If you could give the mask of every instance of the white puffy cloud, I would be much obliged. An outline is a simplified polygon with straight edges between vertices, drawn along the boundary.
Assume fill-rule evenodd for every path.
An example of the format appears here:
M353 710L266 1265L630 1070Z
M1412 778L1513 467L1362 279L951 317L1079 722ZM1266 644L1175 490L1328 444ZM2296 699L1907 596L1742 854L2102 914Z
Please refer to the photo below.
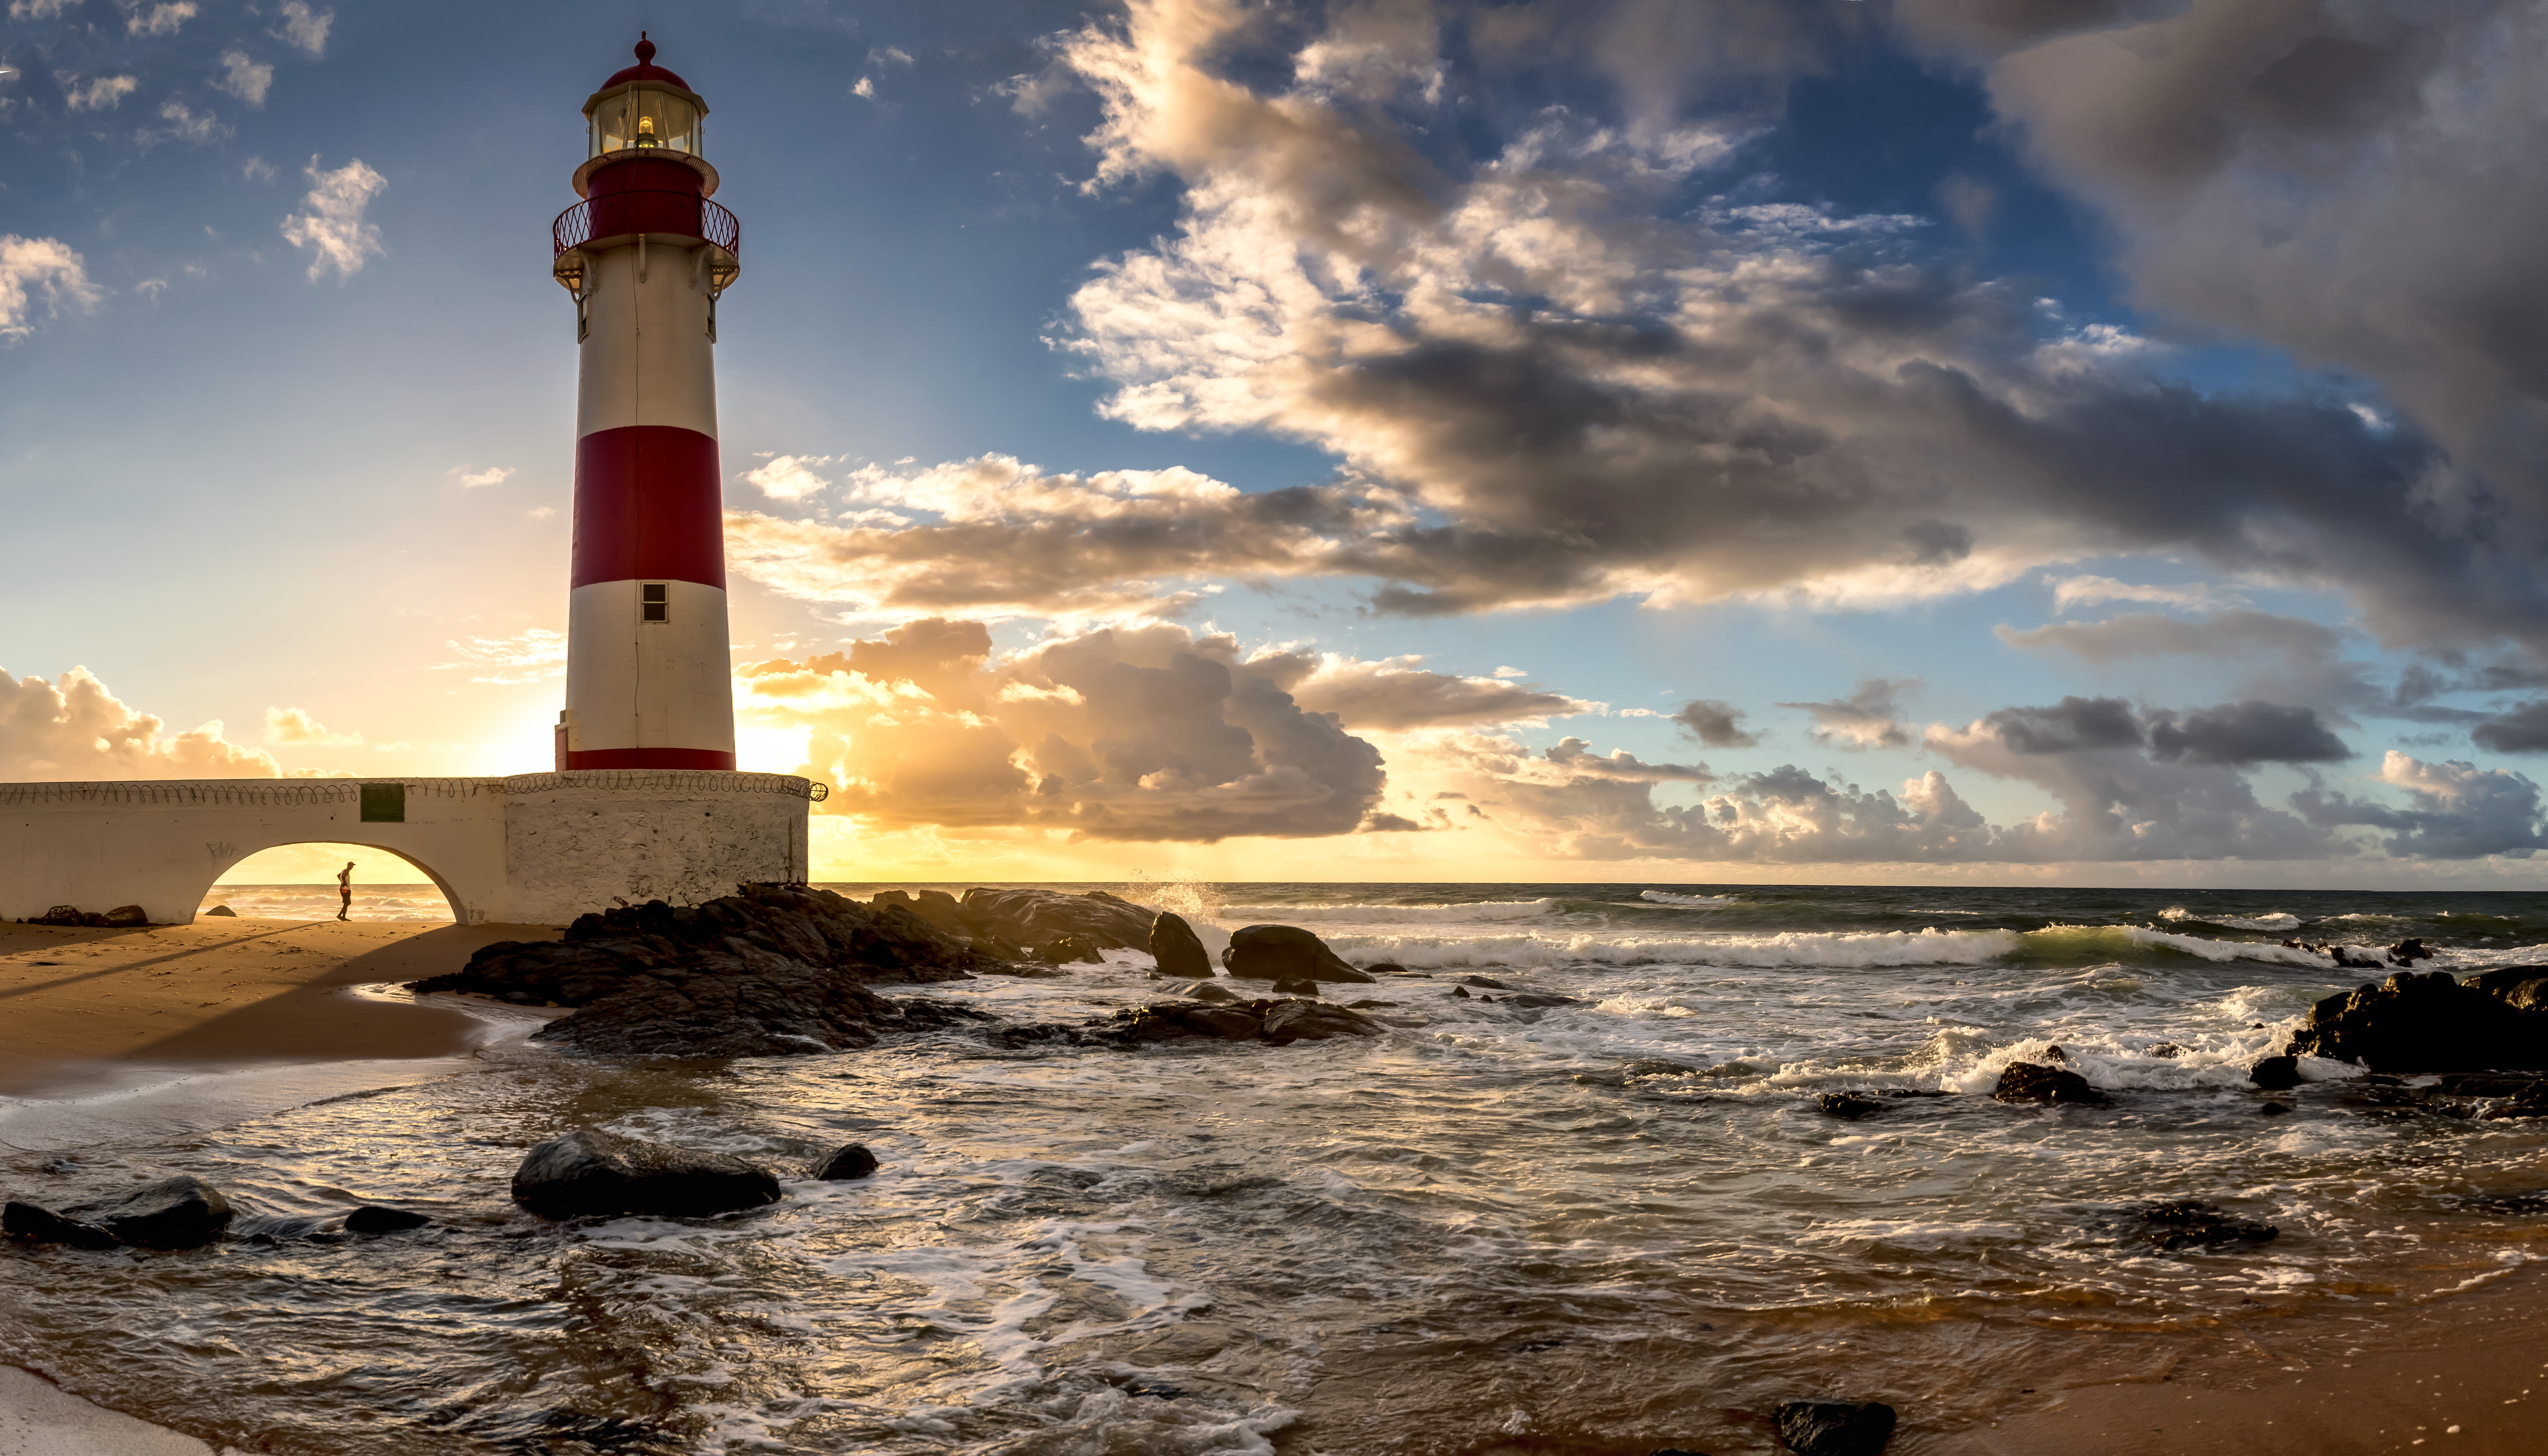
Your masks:
M315 10L304 0L284 0L278 9L280 24L273 33L314 58L319 57L323 52L333 19L331 10Z
M368 258L386 254L379 227L364 221L369 204L389 186L383 175L359 159L351 159L342 167L322 171L315 154L304 173L313 184L299 211L287 217L281 225L282 235L293 244L312 249L314 256L307 275L314 283L325 272L333 270L342 282L361 270Z
M103 292L88 280L82 255L55 237L28 237L0 233L0 340L17 340L31 334L40 306L47 318L67 310L93 309Z
M111 111L139 87L137 78L131 75L101 75L82 80L74 76L62 75L57 78L62 85L67 109L73 112Z
M1417 656L1364 661L1331 653L1268 652L1249 658L1246 668L1285 688L1307 710L1333 713L1346 727L1400 730L1421 727L1484 726L1529 722L1595 711L1598 704L1544 690L1502 677L1464 677L1421 670Z
M2392 749L2384 758L2378 781L2406 792L2412 806L2402 810L2315 788L2295 797L2295 804L2314 825L2366 825L2392 832L2383 845L2392 856L2465 860L2496 855L2524 860L2548 845L2548 825L2543 825L2539 786L2525 775L2506 770L2483 770L2466 761L2425 762Z
M128 20L128 32L134 35L156 37L174 35L180 30L184 22L194 17L200 9L194 0L171 0L171 2L152 5L133 5Z
M1309 711L1239 657L1236 641L1162 623L1119 624L1060 634L1011 656L995 658L983 624L933 618L915 621L839 653L763 662L739 670L739 715L748 726L805 730L810 758L802 772L838 785L822 808L878 829L997 827L1059 832L1078 840L1213 842L1238 836L1302 837L1348 833L1369 822L1385 783L1378 751L1325 714Z
M192 777L276 776L282 772L270 754L227 741L220 720L171 735L160 717L137 712L114 696L86 668L74 668L52 682L37 676L18 680L0 671L0 779L30 781Z
M266 741L280 744L326 746L355 746L365 742L360 732L336 732L319 723L301 707L269 707L264 714Z
M136 139L145 149L166 142L175 141L195 145L203 145L227 138L232 130L213 113L198 114L182 101L172 99L162 103L156 114L166 125L156 128L143 128L136 133Z
M491 466L483 470L473 470L465 464L451 468L446 474L456 480L464 488L482 488L500 485L517 473L514 468Z
M237 98L251 108L262 108L272 83L275 68L271 64L256 62L241 49L232 46L221 55L223 71L215 83L216 87Z
M804 500L829 487L833 482L814 473L814 467L829 465L835 457L779 455L771 459L765 464L743 473L742 480L756 487L771 500L792 501Z

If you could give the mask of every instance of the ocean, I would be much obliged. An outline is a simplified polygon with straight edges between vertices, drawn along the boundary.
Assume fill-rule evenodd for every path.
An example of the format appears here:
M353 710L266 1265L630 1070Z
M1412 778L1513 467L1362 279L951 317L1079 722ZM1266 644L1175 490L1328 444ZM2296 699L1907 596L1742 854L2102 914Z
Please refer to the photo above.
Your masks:
M1005 1047L948 1033L839 1054L716 1063L612 1062L500 1037L462 1073L128 1140L0 1147L9 1194L56 1204L183 1170L228 1190L247 1236L188 1255L0 1250L0 1355L131 1411L265 1453L1016 1453L1021 1456L1767 1450L1770 1408L1798 1395L1889 1401L1912 1432L1953 1433L2086 1380L2340 1363L2349 1339L2426 1317L2535 1258L2548 1186L2548 1130L2391 1107L2350 1067L2309 1061L2302 1087L2268 1097L2246 1081L2320 997L2376 976L2279 943L2336 941L2365 952L2419 936L2454 972L2548 957L2548 897L2533 894L1711 886L1632 884L1116 884L1100 886L1189 915L1214 948L1250 922L1310 927L1351 960L1410 968L1329 998L1378 1001L1387 1036L1287 1046ZM507 1203L506 1180L529 1144L592 1124L796 1168L850 1139L869 1144L883 1168L862 1182L789 1181L781 1204L729 1220L544 1225ZM1120 951L1056 979L987 978L910 989L1026 1022L1080 1020L1163 994L1145 955ZM2138 1205L2197 1198L2280 1229L2272 1241L2164 1252L2143 1236ZM2115 1108L2019 1107L1987 1097L2003 1066L2055 1047ZM417 1234L316 1243L297 1226L360 1199L417 1208L438 1222ZM246 914L334 914L333 886L224 886L213 897ZM1929 1091L1856 1123L1822 1114L1816 1094L1850 1088ZM1450 994L1469 975L1578 1001L1540 1010ZM418 886L366 889L365 917L439 903Z

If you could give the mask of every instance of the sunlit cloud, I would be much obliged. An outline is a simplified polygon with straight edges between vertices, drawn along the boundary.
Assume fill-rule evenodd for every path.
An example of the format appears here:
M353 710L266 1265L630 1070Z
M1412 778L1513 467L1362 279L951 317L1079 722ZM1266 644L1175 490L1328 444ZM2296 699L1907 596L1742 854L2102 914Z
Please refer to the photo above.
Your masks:
M276 776L281 768L270 754L227 741L222 721L212 720L192 730L169 734L162 719L128 707L85 668L73 668L51 682L41 677L17 679L0 670L0 781L197 777Z
M336 732L319 723L301 707L270 707L264 713L265 737L268 742L281 744L335 747L360 745L365 741L359 732Z
M88 280L82 255L55 237L30 237L0 233L0 340L18 340L32 333L40 309L45 317L94 308L104 292Z
M315 154L304 173L314 183L300 210L284 220L280 229L287 240L314 252L307 276L314 282L332 269L341 283L360 271L368 259L386 254L379 227L364 221L369 204L389 185L381 174L357 158L334 170L322 170Z

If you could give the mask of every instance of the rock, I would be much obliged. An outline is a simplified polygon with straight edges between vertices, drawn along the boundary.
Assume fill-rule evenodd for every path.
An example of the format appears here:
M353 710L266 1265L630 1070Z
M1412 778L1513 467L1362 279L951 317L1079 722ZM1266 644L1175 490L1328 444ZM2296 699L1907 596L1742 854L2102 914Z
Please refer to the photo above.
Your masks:
M992 935L1030 945L1063 934L1076 934L1100 949L1148 949L1154 914L1105 891L1075 894L1032 888L1000 889L977 887L966 890L959 904L966 924L978 935Z
M218 1237L234 1216L222 1192L189 1175L177 1175L123 1195L64 1209L64 1217L101 1228L123 1243L153 1249L182 1249L203 1246Z
M49 908L44 916L34 918L26 923L62 927L78 927L86 924L90 919L73 905L56 905Z
M408 1230L428 1226L432 1222L427 1216L409 1210L382 1206L362 1205L350 1212L343 1221L346 1231L354 1233L377 1234Z
M236 918L236 912L226 905L211 907L202 913L211 917L224 917Z
M2389 949L2387 955L2390 962L2411 967L2416 960L2433 958L2433 955L2418 938L2407 938Z
M1239 994L1215 980L1200 980L1180 989L1179 994L1207 1002L1236 1002L1246 999Z
M2143 1054L2155 1058L2174 1058L2184 1055L2185 1048L2175 1043L2158 1043L2147 1047Z
M1458 984L1481 988L1501 990L1510 990L1514 988L1503 982L1479 974L1469 974L1460 978Z
M1223 954L1223 962L1232 977L1269 980L1299 978L1327 982L1372 982L1376 979L1341 959L1315 934L1295 927L1276 925L1251 925L1234 932L1230 945Z
M2068 1057L2063 1048L2057 1045L2048 1046L2044 1055L2045 1061L2057 1064L2066 1064Z
M1342 1004L1349 1008L1358 1010L1373 1008L1394 1008L1400 1003L1370 998L1363 998Z
M870 1149L863 1143L852 1142L835 1151L812 1176L821 1181L846 1181L864 1178L877 1170L879 1163Z
M1452 998L1461 999L1472 999L1469 992L1463 987L1455 985L1448 995Z
M1318 982L1305 977L1282 977L1274 980L1271 989L1276 996L1319 997Z
M1264 1017L1261 1034L1265 1040L1283 1046L1295 1041L1320 1041L1348 1036L1379 1036L1386 1030L1382 1025L1361 1014L1339 1006L1304 1000L1288 1000L1280 1003Z
M1882 1110L1883 1104L1854 1091L1819 1094L1817 1100L1818 1110L1825 1115L1852 1121L1859 1120Z
M1105 957L1084 936L1064 934L1049 939L1039 945L1032 954L1035 959L1051 964L1078 963L1103 963Z
M1774 1411L1775 1426L1783 1443L1798 1456L1873 1456L1882 1451L1894 1430L1897 1418L1895 1410L1886 1404L1819 1401L1795 1401L1778 1404Z
M1210 978L1216 975L1209 954L1187 921L1175 914L1162 911L1153 919L1146 946L1162 972L1182 978Z
M2249 1077L2252 1083L2262 1090L2272 1092L2289 1090L2300 1085L2302 1081L2295 1056L2279 1055L2261 1059L2250 1068Z
M959 904L953 895L941 890L923 890L915 894L899 890L878 891L869 904L879 910L890 908L901 909L941 931L959 936L971 934Z
M484 947L457 972L409 983L412 991L467 991L516 1002L578 1008L533 1036L601 1052L707 1057L808 1054L872 1045L879 1036L983 1019L980 1013L938 1001L884 998L866 988L875 983L963 979L972 971L1010 970L893 905L881 911L827 891L753 883L695 908L674 908L661 901L581 917L554 943L503 942Z
M2163 1250L2173 1251L2189 1247L2210 1247L2234 1242L2262 1242L2279 1236L2277 1227L2236 1220L2218 1207L2205 1202L2188 1200L2152 1204L2136 1211L2138 1217L2150 1227L2143 1236Z
M141 928L149 924L146 912L138 905L124 905L108 910L98 921L106 928Z
M2505 993L2518 992L2528 981L2548 977L2548 967L2505 967L2460 981L2446 972L2397 972L2382 983L2327 997L2313 1007L2309 1023L2283 1047L2286 1054L2310 1054L2356 1062L2380 1072L2407 1074L2497 1069L2548 1070L2548 1007L2515 1004Z
M601 1215L649 1215L698 1217L767 1205L779 1200L780 1188L773 1174L741 1158L724 1153L693 1151L588 1128L544 1142L531 1149L512 1177L512 1201L535 1215L553 1220Z
M1253 1041L1260 1036L1266 1011L1275 1003L1261 1000L1226 1005L1211 1002L1154 1004L1124 1009L1105 1021L1090 1024L1093 1034L1100 1040L1127 1046L1198 1037L1231 1041Z
M113 1233L92 1224L64 1217L38 1205L10 1200L0 1212L0 1231L12 1237L39 1243L57 1243L85 1249L98 1250L116 1247L119 1241Z
M1392 961L1380 961L1370 965L1365 969L1374 975L1389 974L1409 974L1409 968L1402 964Z
M1525 992L1505 997L1504 1004L1536 1009L1582 1004L1580 1000L1552 993L1534 992Z
M2261 1104L2258 1111L2258 1116L2268 1118L2288 1115L2294 1110L2288 1105L2280 1102L2266 1101Z
M1647 1058L1627 1061L1617 1069L1623 1078L1695 1075L1703 1072L1704 1068L1668 1060Z
M2099 1106L2109 1105L2111 1100L2077 1073L2025 1062L2012 1062L2004 1070L1993 1091L1994 1100L2011 1103L2045 1103Z

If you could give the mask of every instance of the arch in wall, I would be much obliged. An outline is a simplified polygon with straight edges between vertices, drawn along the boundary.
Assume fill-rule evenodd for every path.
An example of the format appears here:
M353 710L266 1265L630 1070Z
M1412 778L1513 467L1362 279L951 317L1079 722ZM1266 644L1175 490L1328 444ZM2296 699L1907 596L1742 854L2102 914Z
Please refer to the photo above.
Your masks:
M328 837L295 836L282 838L247 850L213 870L196 894L190 919L200 914L200 907L224 874L240 863L266 851L306 844L343 845L387 854L407 864L426 877L445 900L455 924L470 925L470 905L461 887L408 849L377 841L379 837Z

